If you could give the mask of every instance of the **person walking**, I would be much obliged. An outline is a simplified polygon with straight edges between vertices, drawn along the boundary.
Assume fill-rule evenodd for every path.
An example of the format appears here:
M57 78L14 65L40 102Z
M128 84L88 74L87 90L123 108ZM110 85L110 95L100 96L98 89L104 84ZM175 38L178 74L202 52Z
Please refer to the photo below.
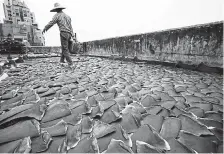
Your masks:
M62 11L62 10L66 8L62 6L58 3L56 3L55 2L54 7L50 12L57 12L53 17L53 19L47 24L43 30L43 34L50 29L53 25L57 23L58 27L59 27L61 44L62 50L60 61L60 63L65 63L64 59L65 61L65 58L69 66L72 66L72 60L70 56L70 52L72 51L73 45L73 41L76 41L75 34L74 36L73 29L71 24L71 20L70 16L69 16Z

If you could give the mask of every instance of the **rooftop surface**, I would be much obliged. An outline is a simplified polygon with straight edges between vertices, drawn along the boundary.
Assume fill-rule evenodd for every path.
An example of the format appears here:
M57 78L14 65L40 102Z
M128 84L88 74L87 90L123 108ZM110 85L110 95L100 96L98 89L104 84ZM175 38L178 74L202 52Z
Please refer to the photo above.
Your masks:
M123 62L91 57L73 57L75 67L71 69L64 65L59 64L59 58L54 58L43 58L27 60L23 63L18 64L17 68L5 70L9 77L0 82L0 152L42 152L95 153L99 152L116 153L136 152L141 153L163 152L180 153L188 153L192 152L205 153L223 153L223 75L211 74L157 65L148 65L141 63Z

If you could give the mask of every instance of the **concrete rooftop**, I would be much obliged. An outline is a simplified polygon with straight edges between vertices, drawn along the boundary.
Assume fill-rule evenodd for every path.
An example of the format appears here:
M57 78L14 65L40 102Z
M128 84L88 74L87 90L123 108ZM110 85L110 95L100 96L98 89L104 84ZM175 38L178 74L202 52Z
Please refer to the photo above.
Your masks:
M60 58L43 58L27 60L23 63L18 64L17 68L4 70L10 76L0 82L0 152L30 152L34 153L38 152L51 153L61 152L76 153L96 153L100 152L113 153L150 153L154 152L179 153L218 153L223 153L223 75L211 74L156 65L147 65L143 63L137 63L116 61L98 58L82 57L72 57L76 67L72 69L62 66L58 62Z

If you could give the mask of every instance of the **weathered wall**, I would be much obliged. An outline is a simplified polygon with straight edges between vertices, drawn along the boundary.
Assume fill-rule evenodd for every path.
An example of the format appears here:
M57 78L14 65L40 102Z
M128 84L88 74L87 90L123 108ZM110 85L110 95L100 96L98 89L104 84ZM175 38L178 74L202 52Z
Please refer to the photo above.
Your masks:
M30 46L32 47L28 47L27 49L29 53L40 54L47 54L54 53L61 54L61 46ZM80 47L81 49L80 44L74 44L73 49L74 50L70 53L73 54L79 53Z
M32 54L30 53L37 54L52 54L50 53L60 54L61 52L61 47L57 47L47 46L32 46L28 48L29 52L28 50L28 54Z
M100 55L109 56L115 54L122 56L132 57L136 56L140 59L145 60L153 60L171 62L176 62L180 61L187 64L198 64L202 62L210 66L215 66L222 67L223 63L223 22L216 22L207 24L168 30L136 35L120 37L102 40L98 40L84 43L86 54L93 55Z

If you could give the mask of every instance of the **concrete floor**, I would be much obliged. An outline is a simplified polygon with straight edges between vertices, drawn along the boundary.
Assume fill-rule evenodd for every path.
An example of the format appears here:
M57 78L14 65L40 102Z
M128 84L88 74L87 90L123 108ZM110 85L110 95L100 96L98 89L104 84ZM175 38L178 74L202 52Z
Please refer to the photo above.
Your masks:
M1 106L0 111L0 152L63 152L94 153L98 152L117 153L131 152L146 153L156 152L177 153L186 153L191 152L206 153L210 152L217 153L222 153L223 145L223 76L156 65L135 64L130 62L113 61L99 58L81 57L72 57L76 67L71 69L66 66L61 66L58 62L60 58L47 58L28 60L20 64L14 69L6 70L9 77L0 83Z

